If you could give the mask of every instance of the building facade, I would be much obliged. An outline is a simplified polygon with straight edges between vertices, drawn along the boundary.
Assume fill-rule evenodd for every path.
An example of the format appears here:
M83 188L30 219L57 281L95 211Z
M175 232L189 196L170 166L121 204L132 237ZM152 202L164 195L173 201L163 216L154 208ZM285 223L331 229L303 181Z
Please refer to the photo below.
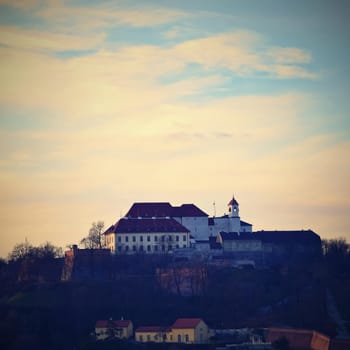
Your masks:
M130 254L142 252L149 254L154 253L162 253L171 251L175 249L180 249L192 247L198 250L209 250L209 238L216 236L219 231L235 232L239 233L252 232L252 225L241 220L239 214L239 205L234 196L228 204L228 214L218 217L210 217L203 211L193 204L183 204L180 206L173 206L167 202L154 202L134 203L125 216L112 226L105 232L106 244L109 249L114 253L119 254Z
M203 320L198 318L182 318L176 320L172 326L168 327L153 326L149 327L140 327L136 329L135 334L135 340L138 342L152 342L161 343L161 342L172 343L204 344L209 342L210 334L209 328Z
M128 320L97 320L95 327L95 335L97 340L102 340L114 338L123 339L128 339L133 336L133 325L132 321Z
M155 217L149 218L134 218L126 217L121 219L114 225L109 228L105 233L107 246L113 253L122 254L134 254L138 253L153 254L163 254L175 249L186 248L190 247L190 234L188 229L180 224L175 220L171 218L159 218Z
M319 236L311 230L296 230L292 231L259 231L251 233L219 232L216 241L221 247L224 256L231 257L235 265L251 265L255 267L266 267L288 262L293 264L306 262L320 257L321 253L321 240Z

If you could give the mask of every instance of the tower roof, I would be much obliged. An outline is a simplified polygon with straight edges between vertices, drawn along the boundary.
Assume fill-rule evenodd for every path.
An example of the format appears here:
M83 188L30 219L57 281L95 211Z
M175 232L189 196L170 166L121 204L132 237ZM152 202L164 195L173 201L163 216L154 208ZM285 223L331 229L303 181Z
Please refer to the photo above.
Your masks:
M239 204L236 200L234 196L233 196L231 200L228 204L229 205L239 205Z

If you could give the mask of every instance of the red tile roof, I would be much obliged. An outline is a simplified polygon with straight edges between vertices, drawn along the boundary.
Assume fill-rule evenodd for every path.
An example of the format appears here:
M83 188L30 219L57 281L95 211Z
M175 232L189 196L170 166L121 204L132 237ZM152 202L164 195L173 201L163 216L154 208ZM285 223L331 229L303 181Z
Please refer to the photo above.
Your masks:
M139 203L134 203L127 213L125 217L134 218L143 217L141 218L164 217L207 217L208 215L203 211L193 204L183 204L177 207L172 206L169 202L143 202Z
M198 325L201 320L200 318L178 318L172 326L173 329L181 329L190 328L194 328Z
M291 329L273 328L269 328L268 331L267 336L267 340L272 343L282 337L286 337L288 340L291 346L296 347L302 347L307 348L310 346L313 334L312 331L299 329Z
M141 217L145 218L160 217L169 217L171 216L172 208L171 204L167 202L135 202L129 210L126 215L126 217L135 218Z
M131 322L130 320L97 320L96 323L95 328L101 328L118 327L124 328L128 327Z
M145 219L125 218L121 218L113 227L113 229L108 229L104 234L113 233L186 233L190 231L174 219L170 218L167 219L163 218L149 218Z
M207 214L203 211L193 204L182 204L181 206L177 207L173 207L172 216L175 217L208 217L208 214Z
M310 348L316 350L329 350L330 338L323 334L316 331L310 330L299 329L279 328L269 328L267 334L267 340L271 343L283 337L287 338L291 347L304 348Z

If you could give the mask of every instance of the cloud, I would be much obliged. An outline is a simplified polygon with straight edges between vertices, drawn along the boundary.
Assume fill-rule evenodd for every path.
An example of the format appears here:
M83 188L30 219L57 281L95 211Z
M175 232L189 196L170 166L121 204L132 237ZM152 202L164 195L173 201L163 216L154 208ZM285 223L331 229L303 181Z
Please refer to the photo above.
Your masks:
M37 16L46 20L51 21L53 25L60 25L64 23L68 24L72 27L78 29L92 29L118 26L123 25L135 27L151 27L173 22L188 16L185 12L167 8L153 8L147 7L139 8L121 8L120 6L111 4L103 4L93 7L54 6L43 8L37 12Z
M51 23L47 31L23 29L13 26L1 27L0 68L0 104L19 130L4 127L0 132L0 220L7 227L6 240L14 244L22 240L26 234L38 242L55 237L63 244L77 242L88 230L91 221L101 219L110 224L135 200L172 200L181 203L190 201L204 207L215 198L228 198L238 187L244 195L246 218L258 225L268 224L267 217L271 218L272 207L287 205L295 211L298 204L305 208L311 203L317 205L322 197L317 191L321 188L333 194L328 197L332 203L345 203L346 197L341 193L340 182L345 182L349 174L344 159L349 144L336 144L324 139L307 139L295 146L305 133L301 117L309 107L309 97L296 93L289 93L237 96L229 89L235 76L246 77L263 76L267 78L295 78L312 79L317 75L306 68L313 58L307 50L266 45L264 37L257 33L243 30L186 40L180 24L172 34L165 25L186 18L187 14L180 11L148 8L142 13L132 9L103 6L95 8L71 8L63 4L39 9L35 14ZM112 25L139 28L157 26L160 32L182 40L176 44L158 45L133 45L111 48L105 40ZM295 192L306 193L311 187L312 200L299 201ZM87 52L62 58L58 53L77 50ZM331 184L330 168L337 183ZM319 214L310 212L310 221ZM255 199L264 196L263 204ZM283 217L282 209L277 213ZM76 34L84 28L83 34Z
M305 50L298 48L275 47L270 49L266 50L265 54L266 56L270 56L276 63L283 64L288 64L293 63L291 64L302 63L310 63L312 59L311 53Z
M65 51L79 51L83 50L94 49L104 42L105 34L99 34L91 36L71 35L34 30L26 30L11 26L0 26L0 44L6 46L23 50L43 51L52 51L56 52Z
M237 31L235 32L216 35L204 38L189 40L181 43L172 49L173 55L186 62L197 63L208 69L216 69L220 68L227 69L240 76L251 76L256 73L263 72L268 74L272 78L303 78L312 79L318 76L314 73L310 73L306 69L296 65L297 64L310 62L311 58L310 54L300 49L292 48L262 48L260 43L264 40L259 34L247 31Z
M223 69L240 76L251 75L261 72L268 72L272 77L283 78L315 78L314 74L308 72L301 67L289 64L285 65L264 62L264 53L257 50L260 35L248 32L238 32L185 41L172 47L164 48L153 45L141 45L124 47L114 51L99 49L104 36L103 34L87 37L22 30L10 27L3 27L2 43L8 46L0 48L0 57L1 61L0 74L3 83L0 86L0 101L8 106L15 105L19 108L30 108L45 113L49 110L54 110L56 114L77 118L93 116L122 115L127 111L135 116L157 105L168 103L182 97L204 93L209 88L219 88L229 81L229 77L219 70ZM83 50L96 47L95 53L88 53L82 56L62 59L49 55L47 51ZM201 68L202 77L186 76L186 67L192 63L198 64ZM163 83L161 79L170 74L177 74L181 79L175 82ZM23 51L23 48L34 50L31 52ZM132 103L136 98L138 103Z
M42 2L39 0L0 0L0 5L4 5L9 6L20 9L30 9L40 4Z

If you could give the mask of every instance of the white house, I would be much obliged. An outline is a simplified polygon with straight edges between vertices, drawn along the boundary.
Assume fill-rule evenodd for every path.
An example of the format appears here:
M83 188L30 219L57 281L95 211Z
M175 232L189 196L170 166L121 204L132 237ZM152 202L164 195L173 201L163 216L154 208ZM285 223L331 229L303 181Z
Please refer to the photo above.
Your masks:
M105 233L107 246L113 253L122 254L133 254L137 253L156 254L166 253L175 249L186 248L190 247L190 235L189 230L180 224L175 220L171 218L160 218L156 217L146 218L138 218L126 217L121 219L114 225L109 228Z
M133 334L133 325L132 321L128 320L97 320L95 327L95 334L97 340L103 340L113 338L125 339L129 339Z

